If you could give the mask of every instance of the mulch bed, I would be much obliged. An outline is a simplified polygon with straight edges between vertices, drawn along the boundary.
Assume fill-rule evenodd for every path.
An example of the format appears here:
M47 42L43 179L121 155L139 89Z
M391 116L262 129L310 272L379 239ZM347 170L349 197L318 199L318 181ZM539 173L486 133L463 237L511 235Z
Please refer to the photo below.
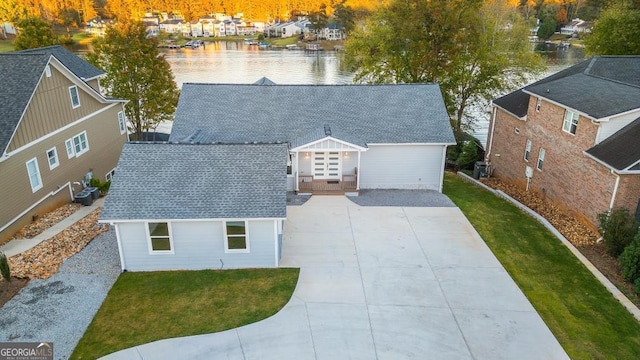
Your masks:
M533 210L545 218L566 238L604 275L636 305L640 307L640 298L635 292L633 285L622 278L620 267L616 259L608 254L603 243L597 241L600 237L597 231L593 230L591 226L584 223L550 202L542 199L532 192L528 192L522 188L493 178L488 179L481 179L483 183L491 187L502 191Z
M30 239L38 235L47 229L74 213L83 206L81 204L71 203L62 206L57 209L38 217L35 221L25 226L17 232L9 239L5 243L14 239L23 239L25 238Z
M12 276L12 281L8 282L0 279L0 307L18 293L20 289L24 287L30 279L45 279L54 275L65 260L81 250L93 239L99 234L108 230L109 226L96 223L102 209L96 209L85 217L55 236L20 254L12 256L8 260ZM58 217L66 211L56 211ZM61 220L66 216L57 218Z

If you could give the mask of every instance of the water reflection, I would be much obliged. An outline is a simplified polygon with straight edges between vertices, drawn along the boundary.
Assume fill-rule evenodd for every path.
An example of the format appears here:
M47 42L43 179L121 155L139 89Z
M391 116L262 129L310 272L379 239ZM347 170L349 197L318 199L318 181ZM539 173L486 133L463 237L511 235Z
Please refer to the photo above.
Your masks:
M352 83L354 75L340 68L340 54L333 51L307 52L300 50L261 50L256 46L250 46L242 42L226 42L207 42L204 47L193 49L161 49L171 67L179 87L185 82L222 83L252 83L265 76L278 84L345 84Z

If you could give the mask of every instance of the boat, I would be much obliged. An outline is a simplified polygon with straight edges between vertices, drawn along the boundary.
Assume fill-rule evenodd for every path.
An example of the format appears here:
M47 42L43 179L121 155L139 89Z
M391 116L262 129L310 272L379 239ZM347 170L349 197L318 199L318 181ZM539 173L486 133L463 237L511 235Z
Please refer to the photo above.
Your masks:
M258 45L260 49L265 49L269 47L270 46L268 42L260 42Z
M204 42L201 40L190 40L183 46L185 47L194 49L204 45Z

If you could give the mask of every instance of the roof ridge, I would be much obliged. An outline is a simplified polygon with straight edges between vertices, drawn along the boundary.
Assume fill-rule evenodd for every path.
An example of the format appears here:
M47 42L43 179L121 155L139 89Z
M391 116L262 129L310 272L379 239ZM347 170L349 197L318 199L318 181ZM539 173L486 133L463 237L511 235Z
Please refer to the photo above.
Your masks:
M584 75L620 84L630 86L636 88L640 88L639 85L632 84L619 80L614 79L607 77L591 74L591 69L595 64L597 60L604 57L611 58L619 58L623 57L628 58L640 58L640 56L631 55L629 56L597 56L592 58L589 64L583 73Z

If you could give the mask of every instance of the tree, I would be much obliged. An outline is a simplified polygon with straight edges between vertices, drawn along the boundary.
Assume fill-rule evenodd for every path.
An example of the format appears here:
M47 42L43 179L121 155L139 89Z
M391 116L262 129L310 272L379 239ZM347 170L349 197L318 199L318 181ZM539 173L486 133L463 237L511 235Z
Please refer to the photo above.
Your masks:
M586 49L589 54L598 55L640 55L640 8L636 6L621 3L604 10L600 17L595 23L591 34L585 39Z
M375 12L367 21L365 27L354 31L346 44L346 63L355 70L355 81L374 83L439 83L456 135L471 127L474 120L467 114L470 107L486 105L488 101L500 94L523 84L527 75L540 69L542 63L538 56L530 51L527 37L529 30L514 8L509 6L505 0L448 0L444 1L402 0L392 0L389 5Z
M328 16L326 12L326 6L323 2L320 6L319 10L311 13L309 16L309 20L311 23L312 28L317 34L326 27L328 20Z
M89 53L87 58L94 65L105 70L107 74L102 83L110 96L130 100L125 109L129 124L129 128L134 131L139 140L143 132L156 127L160 122L170 120L177 104L179 93L169 65L164 57L160 55L157 49L157 40L152 37L147 37L145 25L141 22L126 22L107 29L104 38L95 40L93 44L94 51Z
M17 23L18 33L13 43L14 48L17 50L22 50L60 44L60 39L55 33L51 24L45 21L35 17L32 17L22 20Z
M333 15L335 19L342 27L345 33L348 34L353 30L354 26L355 12L350 6L346 5L346 0L340 0L332 4L334 11Z
M537 35L540 39L548 39L555 33L556 27L556 20L550 17L548 17L544 19L544 20L541 24L538 30Z

